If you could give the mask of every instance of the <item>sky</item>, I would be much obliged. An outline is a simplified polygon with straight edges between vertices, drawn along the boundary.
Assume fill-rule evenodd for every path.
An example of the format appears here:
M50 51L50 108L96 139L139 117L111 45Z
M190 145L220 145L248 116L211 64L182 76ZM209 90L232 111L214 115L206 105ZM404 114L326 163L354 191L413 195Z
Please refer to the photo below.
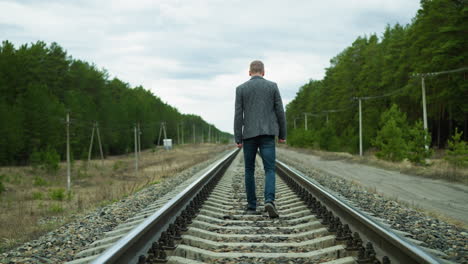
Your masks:
M381 36L387 24L409 24L419 8L419 0L290 0L249 1L245 0L127 0L70 0L66 1L52 0L0 0L0 40L9 40L16 46L41 40L47 43L57 42L75 59L85 60L107 70L112 78L116 77L134 87L141 85L183 113L199 115L209 123L226 132L233 133L235 88L249 79L248 72L250 61L260 59L265 63L265 78L277 83L285 106L294 98L299 88L311 79L322 79L331 59L350 45L359 36L374 34Z

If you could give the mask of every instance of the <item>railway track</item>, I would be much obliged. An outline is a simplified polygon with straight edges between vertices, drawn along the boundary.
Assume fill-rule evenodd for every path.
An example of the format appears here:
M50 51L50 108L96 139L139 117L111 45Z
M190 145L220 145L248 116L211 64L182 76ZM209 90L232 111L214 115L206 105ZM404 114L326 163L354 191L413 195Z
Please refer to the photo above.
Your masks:
M199 178L176 195L155 212L148 211L128 228L126 235L121 235L115 243L99 256L89 257L80 263L208 263L319 263L336 264L359 263L440 263L439 260L385 228L309 180L299 172L278 161L277 168L276 204L280 217L271 220L263 209L263 176L261 163L256 166L257 195L259 206L256 214L245 214L244 209L246 204L244 186L242 157L236 157L237 151L233 151L213 165Z

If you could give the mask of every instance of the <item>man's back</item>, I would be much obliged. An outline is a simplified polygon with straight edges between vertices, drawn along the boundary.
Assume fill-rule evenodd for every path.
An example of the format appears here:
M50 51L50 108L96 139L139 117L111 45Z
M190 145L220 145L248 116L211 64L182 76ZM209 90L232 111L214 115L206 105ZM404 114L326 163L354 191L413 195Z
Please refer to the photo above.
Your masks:
M243 139L250 138L260 135L275 135L282 139L286 137L286 124L283 106L280 94L276 83L266 80L262 77L258 76L253 76L250 80L237 87L236 92L235 115L235 122L234 126L236 142L242 142Z
M275 218L280 217L274 203L275 199L275 162L276 158L275 135L279 136L279 143L285 142L286 132L286 124L284 111L280 94L276 83L263 79L265 73L264 66L261 61L255 60L250 65L249 75L253 78L243 84L237 87L236 92L234 126L234 130L237 147L243 148L245 173L245 183L247 202L246 213L256 213L257 202L254 172L255 172L255 161L258 150L261 154L265 173L264 196L264 208L268 213L271 218Z

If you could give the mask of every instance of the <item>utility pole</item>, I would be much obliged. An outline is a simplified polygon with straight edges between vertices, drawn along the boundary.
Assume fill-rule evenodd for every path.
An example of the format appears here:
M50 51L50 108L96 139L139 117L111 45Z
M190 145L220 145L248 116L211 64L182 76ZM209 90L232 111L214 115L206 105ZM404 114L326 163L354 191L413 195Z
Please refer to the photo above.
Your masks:
M70 192L71 182L71 170L70 151L70 140L69 131L70 121L69 112L67 112L66 119L66 125L67 141L66 145L67 151L66 155L67 161L67 191Z
M179 144L181 144L180 139L180 124L177 124L177 144L181 145Z
M359 146L360 156L363 156L362 136L362 115L361 98L359 98Z
M211 125L209 125L208 136L208 143L211 143Z
M296 129L296 122L297 118L295 118L294 121L294 129Z
M182 139L182 143L183 145L185 141L184 140L184 130L183 121L181 124L181 133Z
M95 124L97 132L99 146L101 159L101 164L103 164L104 157L103 156L103 152L101 140L99 126L98 122L95 123Z
M89 150L88 155L88 163L87 167L88 166L91 159L92 147L93 146L94 132L96 124L94 123L93 125L91 139Z
M412 76L415 77L421 77L422 90L422 94L423 114L423 126L426 131L428 131L427 113L426 102L425 81L425 77L435 76L443 74L447 74L466 71L468 70L468 67L462 67L462 68L437 72L427 73L417 73ZM430 147L427 145L425 145L426 149Z
M326 123L328 124L329 119L328 116L328 111L326 114Z
M423 126L425 131L428 131L427 116L426 100L425 83L425 76L423 75L421 75L422 87L422 92L423 110ZM425 146L426 150L430 148L429 147L426 143Z
M167 139L166 122L163 122L163 127L164 139Z
M160 145L160 141L162 133L163 125L162 121L160 124L159 136L158 137L157 145Z
M137 126L135 123L134 130L134 142L135 158L135 176L138 176L138 147L137 130Z
M194 145L196 141L195 130L195 124L191 125L193 126L193 143Z
M305 121L305 130L307 131L308 130L307 117L307 113L304 113Z
M138 156L140 159L141 153L141 135L140 124L138 121L138 135L137 133L138 137Z

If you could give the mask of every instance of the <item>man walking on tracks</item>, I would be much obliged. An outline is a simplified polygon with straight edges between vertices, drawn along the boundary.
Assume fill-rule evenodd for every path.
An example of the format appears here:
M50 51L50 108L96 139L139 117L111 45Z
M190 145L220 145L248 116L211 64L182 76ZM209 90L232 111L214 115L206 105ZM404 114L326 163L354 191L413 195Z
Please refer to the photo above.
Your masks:
M255 160L258 148L262 157L265 173L265 186L264 190L265 208L271 218L279 217L274 203L275 199L275 161L276 157L275 142L275 136L278 136L280 144L285 142L286 134L286 121L281 97L277 84L263 78L264 74L264 64L259 60L251 62L249 73L251 79L237 87L236 92L235 106L234 129L236 143L239 148L243 147L245 168L245 184L248 204L246 210L247 214L254 214L256 211L257 203L254 173L255 167Z

